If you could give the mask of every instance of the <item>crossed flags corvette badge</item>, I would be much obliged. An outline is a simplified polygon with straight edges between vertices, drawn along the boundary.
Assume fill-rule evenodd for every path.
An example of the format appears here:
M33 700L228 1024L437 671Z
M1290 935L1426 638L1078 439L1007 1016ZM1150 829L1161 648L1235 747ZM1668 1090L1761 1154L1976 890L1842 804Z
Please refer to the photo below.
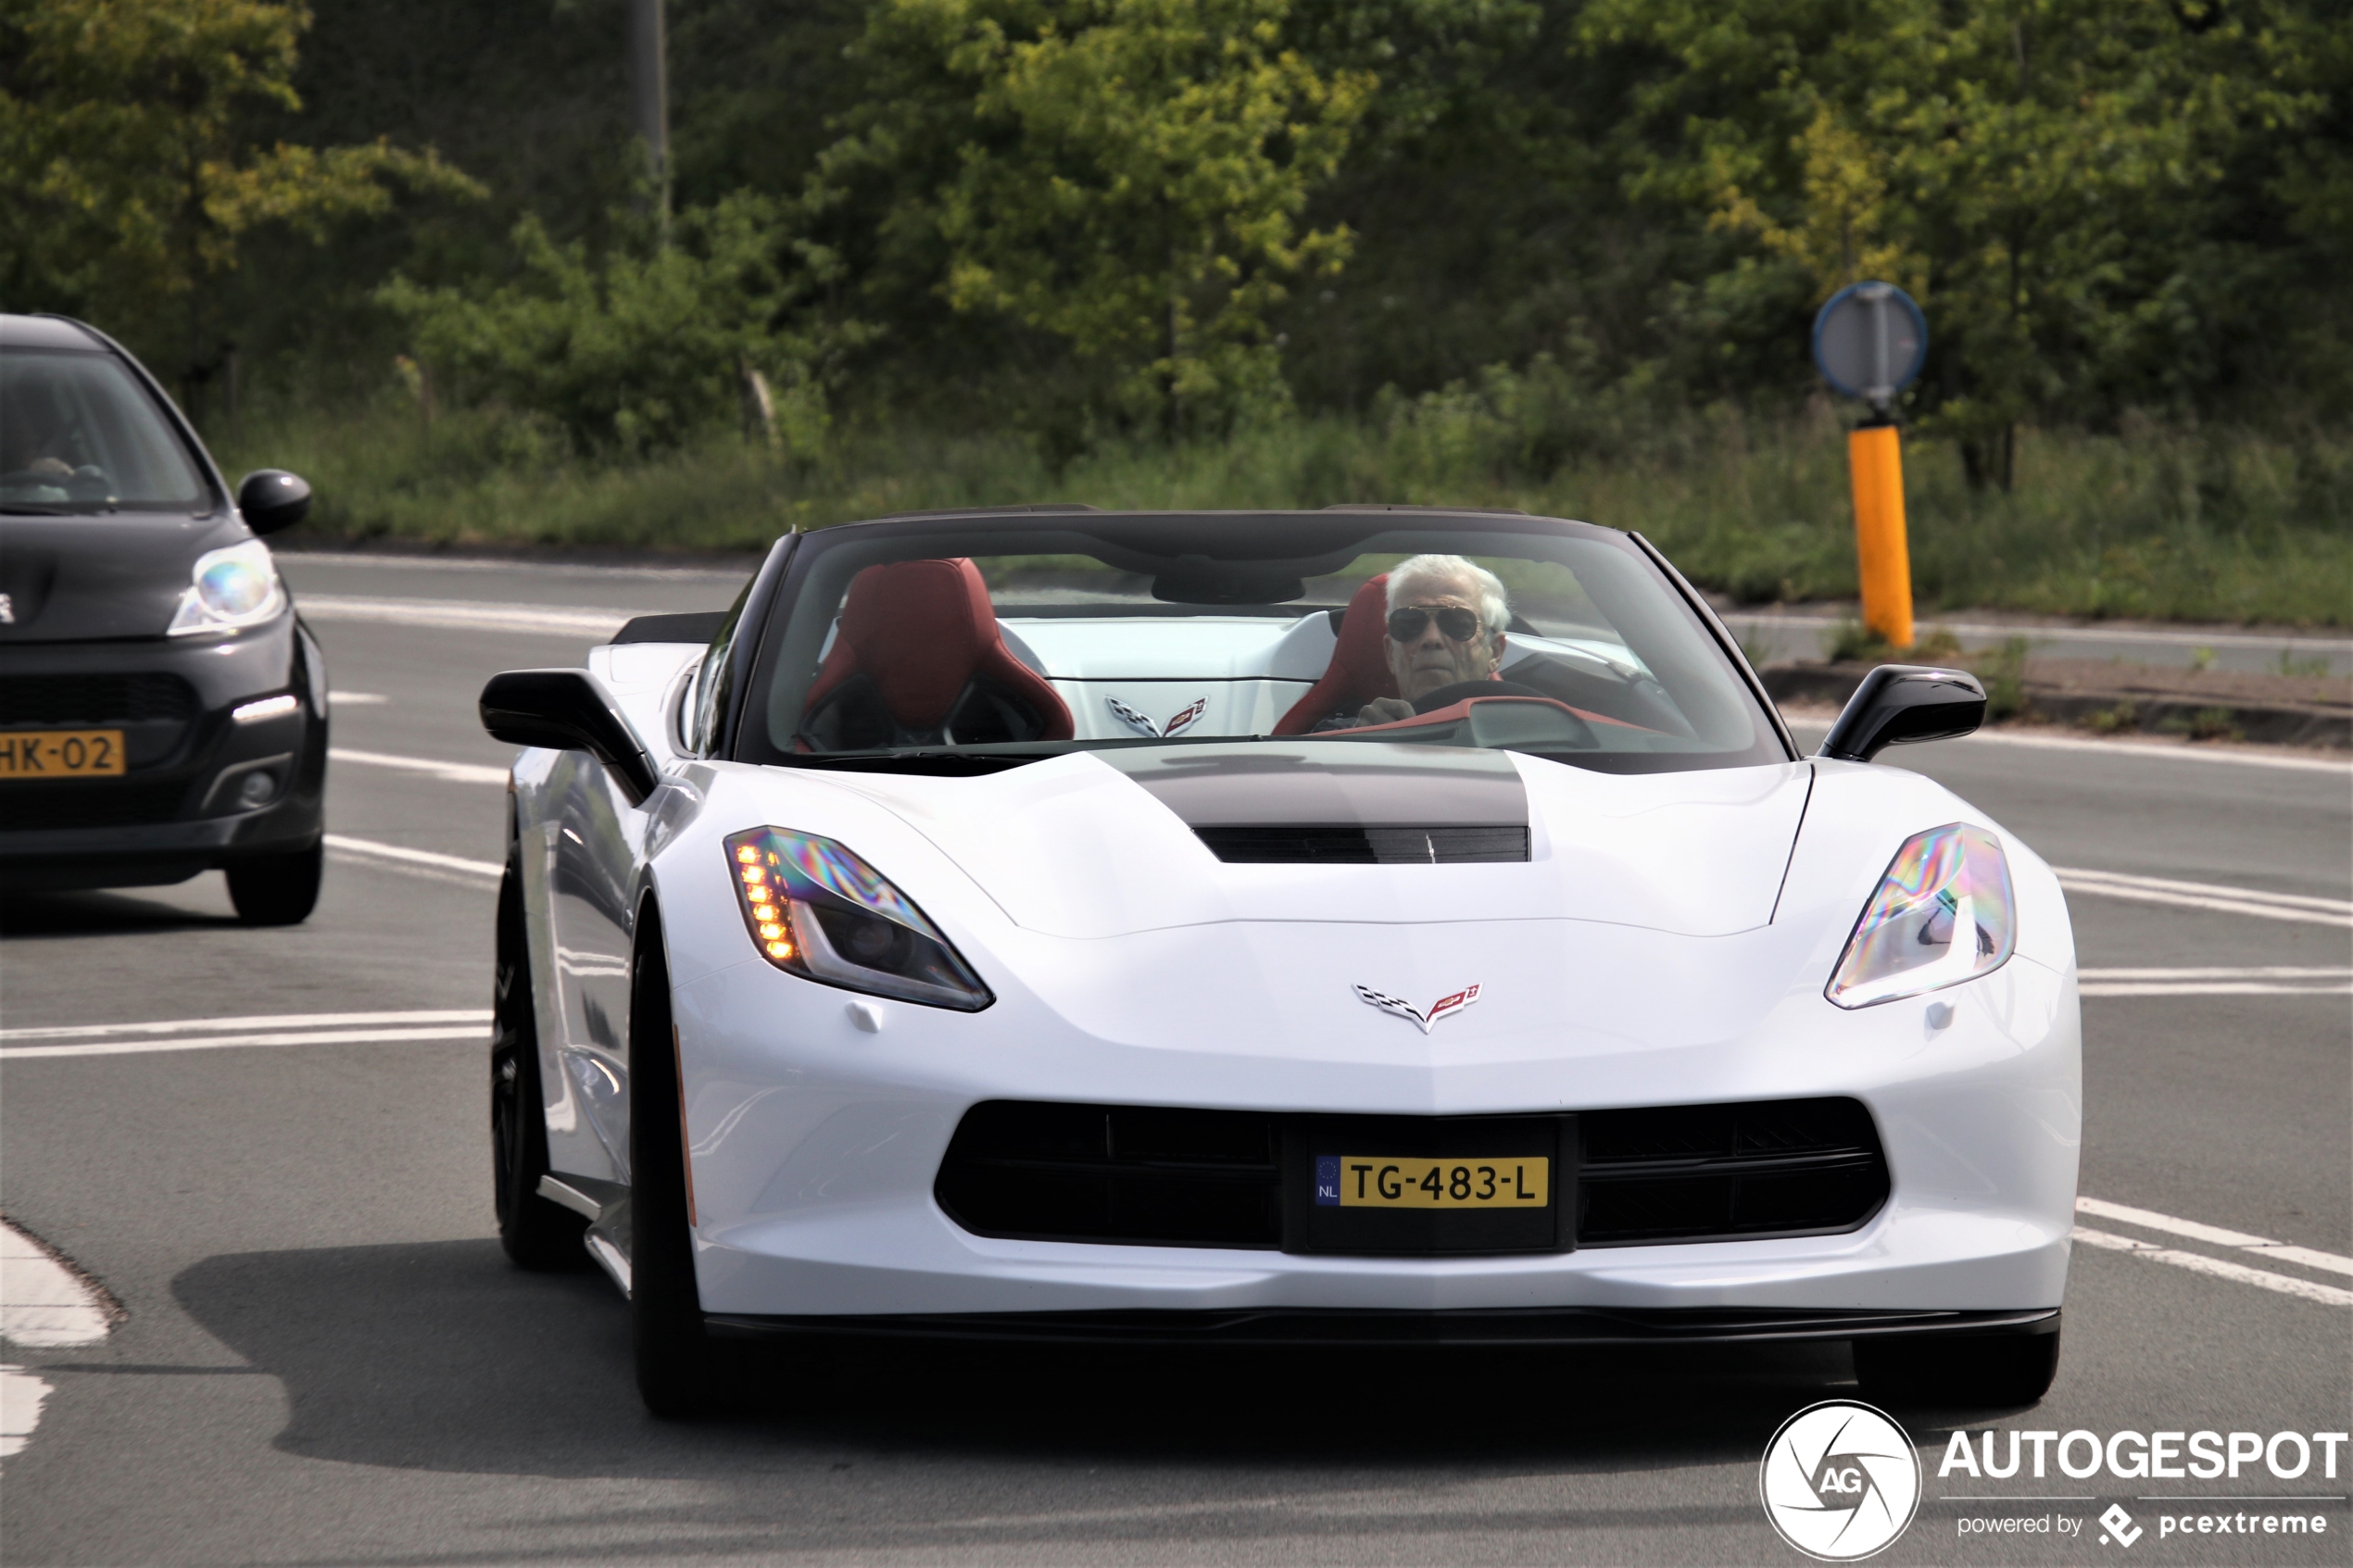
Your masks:
M1416 1022L1427 1035L1441 1019L1461 1011L1476 1002L1481 992L1480 985L1473 984L1459 991L1439 998L1426 1010L1416 1009L1403 999L1359 984L1353 987L1360 999L1382 1010Z

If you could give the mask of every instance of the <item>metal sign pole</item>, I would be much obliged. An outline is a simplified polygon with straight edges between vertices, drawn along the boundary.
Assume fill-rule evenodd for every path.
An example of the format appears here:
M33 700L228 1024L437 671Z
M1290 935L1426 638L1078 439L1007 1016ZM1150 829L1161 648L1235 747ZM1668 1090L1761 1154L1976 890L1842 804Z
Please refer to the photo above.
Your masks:
M1894 396L1918 375L1926 353L1926 321L1910 297L1893 285L1876 282L1855 284L1835 295L1816 318L1812 343L1817 364L1834 390L1867 401L1872 417L1849 433L1849 456L1863 621L1867 628L1894 648L1908 648L1914 641L1911 587L1899 433L1889 412Z

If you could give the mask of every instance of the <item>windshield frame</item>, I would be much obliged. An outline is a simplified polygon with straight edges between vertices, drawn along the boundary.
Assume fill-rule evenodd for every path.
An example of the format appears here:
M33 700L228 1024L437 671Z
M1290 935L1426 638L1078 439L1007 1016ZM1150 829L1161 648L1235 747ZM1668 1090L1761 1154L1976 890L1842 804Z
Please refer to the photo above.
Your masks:
M189 503L134 503L100 509L14 510L0 512L0 517L16 519L83 520L125 517L146 518L182 516L199 519L235 514L228 484L202 440L164 387L138 358L100 330L70 317L39 314L29 320L55 322L87 335L87 347L51 343L0 343L0 355L78 355L111 359L126 373L196 473L201 494Z
M1239 532L1321 526L1332 550L1363 551L1364 542L1399 532L1477 534L1519 533L1602 543L1636 563L1692 615L1698 630L1755 707L1780 755L1711 763L1703 753L1662 753L1685 765L1611 767L1610 771L1680 771L1798 761L1803 758L1781 716L1730 632L1705 599L1651 543L1637 533L1573 520L1478 510L1368 506L1318 510L1223 510L1106 511L1087 508L1027 508L907 515L832 526L790 537L798 543L766 602L748 674L733 693L725 754L731 761L828 771L888 771L963 775L994 771L1072 751L1156 745L1295 743L1307 737L1210 735L1157 740L1109 738L801 753L780 749L770 741L759 711L774 680L793 608L832 549L902 537L933 538L971 530L976 545L1007 533L1085 534L1113 548L1138 548L1141 541L1121 538L1190 527ZM1268 553L1266 559L1300 559Z

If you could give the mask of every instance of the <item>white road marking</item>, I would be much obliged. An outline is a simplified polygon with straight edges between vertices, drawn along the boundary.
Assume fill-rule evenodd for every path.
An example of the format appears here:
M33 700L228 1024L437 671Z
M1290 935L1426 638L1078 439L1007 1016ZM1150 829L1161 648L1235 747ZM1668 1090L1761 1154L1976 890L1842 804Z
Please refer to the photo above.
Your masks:
M42 1409L52 1389L47 1383L22 1367L12 1364L0 1364L0 1461L23 1451L38 1424Z
M2353 1257L2296 1246L2158 1212L2080 1196L2076 1205L2078 1212L2100 1219L2254 1252L2320 1270L2353 1276Z
M488 1010L448 1010L426 1011L388 1011L261 1015L85 1025L37 1026L0 1029L0 1043L124 1035L149 1035L263 1029L295 1029L377 1024L409 1024L488 1022L493 1015Z
M330 705L374 706L387 704L391 699L384 694L330 689L328 696Z
M535 633L605 639L640 611L612 608L535 606L506 603L372 597L308 594L298 596L297 607L305 618L315 621L371 622L448 629Z
M2078 970L2081 995L2091 997L2238 996L2271 995L2353 995L2353 969L2280 966L2253 967L2092 968Z
M504 874L504 867L497 863L478 860L328 833L322 837L326 847L361 857L495 879Z
M489 1010L440 1010L266 1015L107 1024L30 1027L0 1031L0 1060L155 1053L247 1047L359 1044L484 1039L493 1015Z
M2275 920L2353 929L2353 901L2275 893L2256 889L2135 875L2072 867L2053 867L2062 885L2069 893Z
M2286 636L2118 626L2092 627L2042 626L1939 621L1933 625L1960 636L1999 638L2023 636L2031 643L2073 643L2107 645L2134 642L2193 647L2313 650L2339 658L2353 657L2353 639L2321 636ZM1853 620L1812 615L1733 615L1722 617L1730 628L1759 631L1777 628L1821 632L1834 629Z
M331 746L328 754L333 761L416 771L435 776L447 781L503 785L509 778L508 769L408 756Z
M2146 1259L2330 1305L2353 1307L2353 1291L2145 1242L2078 1225L2072 1230L2073 1240L2098 1248L2127 1252Z
M2046 734L2009 729L1979 730L1951 744L2006 746L2097 754L2130 759L2176 759L2329 773L2342 777L2353 774L2353 760L2339 761L2326 757L2250 747L2180 744ZM1791 729L1818 739L1831 728L1829 719L1784 713ZM1889 753L1882 759L1901 766L1901 753Z
M82 1057L157 1053L247 1047L274 1047L483 1039L488 1038L484 1025L469 1026L257 1033L191 1038L159 1038L57 1045L0 1047L0 1060Z
M12 1224L0 1223L0 1337L28 1348L59 1348L93 1344L105 1337L111 1327L107 1311L86 1286L39 1244Z

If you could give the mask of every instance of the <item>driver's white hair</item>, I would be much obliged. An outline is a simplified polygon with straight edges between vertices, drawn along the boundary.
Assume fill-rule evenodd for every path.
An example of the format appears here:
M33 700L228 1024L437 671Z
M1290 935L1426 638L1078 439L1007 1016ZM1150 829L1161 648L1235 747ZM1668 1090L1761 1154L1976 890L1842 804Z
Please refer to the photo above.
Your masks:
M1408 590L1424 585L1453 589L1468 588L1476 601L1484 630L1491 635L1506 630L1511 617L1505 587L1493 573L1459 556L1426 554L1411 558L1390 571L1386 586L1386 604L1391 612L1406 603Z

